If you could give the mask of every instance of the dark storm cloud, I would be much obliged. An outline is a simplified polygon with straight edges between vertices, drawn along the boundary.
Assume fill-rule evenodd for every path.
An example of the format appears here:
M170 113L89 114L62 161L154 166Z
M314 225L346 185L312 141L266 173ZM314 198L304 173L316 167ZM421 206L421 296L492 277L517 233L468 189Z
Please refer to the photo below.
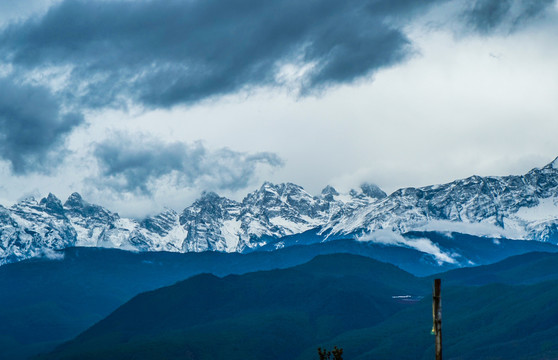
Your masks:
M501 27L504 26L506 31L516 31L528 21L543 14L548 7L554 4L555 0L476 0L464 14L468 24L476 31L483 34L489 34Z
M0 59L14 65L23 71L44 69L53 66L72 68L64 100L67 104L95 107L122 105L129 99L151 107L168 107L179 104L186 104L255 87L283 85L276 77L281 66L288 63L314 65L299 82L301 92L305 95L332 85L349 83L372 74L376 71L407 59L414 50L403 29L418 14L437 4L450 2L446 0L280 0L148 0L126 1L65 0L53 6L42 16L11 24L0 33ZM463 14L466 23L477 32L488 34L506 21L514 30L528 20L541 14L554 0L479 0L472 2L455 2L466 8Z
M272 167L282 166L282 161L277 155L270 153L259 153L251 154L233 151L227 148L214 151L207 150L201 143L189 144L178 142L166 144L153 139L142 137L132 140L124 134L119 134L103 142L96 144L94 154L99 164L101 171L100 177L92 180L98 185L116 190L146 195L150 195L156 187L156 182L160 180L169 181L171 185L180 188L186 188L201 185L205 188L236 190L244 188L254 180L258 166L265 165Z
M63 146L66 136L77 126L83 122L83 118L80 114L63 112L57 98L46 88L38 86L19 84L8 78L0 78L0 157L10 163L14 173L21 174L32 172L47 172L60 161L64 152Z
M89 106L107 106L128 98L155 107L188 103L257 86L280 85L275 77L279 68L284 63L315 64L302 82L303 91L308 92L330 85L348 83L406 59L411 51L411 44L401 29L415 13L438 1L380 0L220 0L94 1L66 0L51 8L44 16L13 24L0 34L0 53L4 60L27 70L65 64L73 67L68 98L77 97Z

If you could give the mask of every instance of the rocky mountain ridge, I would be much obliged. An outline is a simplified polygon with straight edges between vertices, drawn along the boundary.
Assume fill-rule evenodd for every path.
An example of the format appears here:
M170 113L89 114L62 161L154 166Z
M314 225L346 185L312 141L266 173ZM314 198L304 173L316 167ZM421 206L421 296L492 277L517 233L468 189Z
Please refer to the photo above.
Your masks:
M342 216L322 227L321 234L367 234L386 229L400 233L417 230L459 232L488 236L499 236L507 238L558 242L558 158L542 168L534 168L525 175L497 176L482 177L477 175L445 184L414 188L399 189L380 201L369 204L346 216Z
M471 233L475 235L558 242L558 159L542 168L536 168L523 175L481 177L475 176L440 185L400 189L388 195L375 185L365 184L359 189L342 195L329 185L318 196L312 196L301 187L292 183L280 184L265 183L239 202L207 192L180 213L169 209L155 216L141 220L127 219L100 206L89 203L75 192L63 203L52 194L38 201L32 198L21 201L8 208L0 206L0 264L37 256L56 256L53 251L73 246L109 247L137 251L159 251L188 252L211 251L244 252L255 250L284 237L311 232L315 233L320 241L341 237L377 241L385 231L400 235L410 231L433 231ZM391 245L409 246L403 242L390 241Z
M266 244L267 240L295 234L324 225L343 207L360 207L387 195L375 185L365 185L361 191L354 191L348 196L341 196L331 187L324 189L324 193L317 196L310 195L300 186L289 183L276 185L266 182L257 190L249 194L240 202L228 199L211 192L203 193L201 197L179 214L170 208L155 216L140 220L124 218L100 206L88 203L77 193L71 194L64 204L54 195L50 194L39 201L33 198L25 199L8 208L0 206L0 264L38 256L55 256L52 251L74 246L105 247L137 251L156 251L189 252L210 251L243 252Z

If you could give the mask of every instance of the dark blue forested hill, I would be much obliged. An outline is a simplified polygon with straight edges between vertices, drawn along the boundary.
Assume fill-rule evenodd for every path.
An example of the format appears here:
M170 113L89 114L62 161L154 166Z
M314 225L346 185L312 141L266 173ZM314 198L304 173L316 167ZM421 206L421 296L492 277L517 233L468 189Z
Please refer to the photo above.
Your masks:
M361 254L394 263L418 273L433 273L440 267L428 261L422 261L424 254L411 249L356 242L352 240L339 240L321 244L295 246L272 252L257 252L246 254L211 252L181 254L164 252L150 252L134 253L120 250L97 248L69 248L57 254L58 259L50 260L45 258L28 260L0 266L0 346L3 355L10 359L23 359L28 355L52 348L56 344L70 339L98 321L138 293L168 285L203 272L222 276L234 273L238 274L254 271L289 267L309 261L316 255L343 252Z
M56 344L70 339L104 317L138 293L164 286L203 272L222 276L299 265L320 254L347 253L360 255L393 264L406 271L416 275L427 275L465 265L467 260L462 259L463 263L439 263L429 254L407 247L339 239L317 244L313 239L300 238L292 240L292 244L280 250L251 252L247 254L212 252L193 253L137 252L98 248L68 248L63 252L51 254L52 260L45 258L28 260L0 266L0 346L10 359L23 359L24 355L31 354L50 348ZM489 264L503 259L508 256L520 254L530 251L556 251L556 246L547 243L498 239L498 244L491 239L455 234L451 235L434 233L413 233L405 235L408 240L427 238L446 252L466 254L479 264Z
M63 346L49 357L58 359L71 358L89 359L110 358L127 358L141 354L142 358L188 359L201 358L226 359L284 359L296 357L302 349L352 329L380 323L410 305L394 300L393 295L419 295L428 290L429 282L415 277L391 265L360 256L338 254L321 256L303 265L287 269L228 276L223 278L207 274L199 275L175 285L139 295L71 342Z
M54 352L35 357L41 359L210 359L317 359L316 347L341 346L347 359L431 359L433 354L431 299L431 279L415 277L393 266L364 257L346 254L333 254L318 257L308 263L291 268L220 277L207 274L199 275L171 286L138 295L75 339L57 348ZM515 257L494 265L460 270L438 275L442 280L444 357L451 359L548 359L558 357L558 308L554 305L558 294L558 280L538 282L542 279L558 279L557 254L533 253ZM509 279L506 284L496 283L480 286L468 284L468 278L474 283L483 273ZM514 282L512 274L524 272L523 278ZM401 296L411 295L410 301L402 301ZM462 273L457 281L453 273Z
M430 277L443 277L446 284L459 285L484 285L496 283L513 285L532 284L553 280L558 280L557 263L558 265L558 254L554 253L538 252L534 252L522 255L512 256L500 262L493 264L463 269L456 269Z
M558 359L558 308L555 303L558 293L558 280L526 285L514 285L497 283L480 286L445 285L442 279L443 336L444 359L478 360L476 359L523 360ZM430 332L432 325L432 308L431 299L426 298L414 307L401 311L380 324L347 332L326 342L324 346L341 345L345 350L346 358L359 360L378 359L426 360L434 358L434 340ZM298 359L310 359L314 357L314 349L307 349Z

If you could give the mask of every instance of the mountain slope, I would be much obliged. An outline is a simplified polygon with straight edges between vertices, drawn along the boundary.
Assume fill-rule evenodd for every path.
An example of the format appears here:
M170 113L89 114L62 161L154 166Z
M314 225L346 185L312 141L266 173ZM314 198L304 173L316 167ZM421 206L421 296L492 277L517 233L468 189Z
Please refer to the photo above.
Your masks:
M331 255L318 257L308 263L292 268L218 278L207 274L198 276L175 285L139 295L87 331L50 354L36 357L42 359L125 359L139 356L143 359L303 359L316 358L316 348L339 346L344 349L344 357L352 359L430 359L433 355L431 292L431 279L416 278L392 266L354 255ZM534 253L524 255L487 267L459 269L460 273L494 272L503 276L530 269L520 282L532 283L528 285L490 283L484 286L470 286L467 281L475 276L462 275L460 285L451 284L450 273L435 275L442 278L444 357L450 359L548 359L558 357L558 343L554 340L558 334L558 308L554 305L558 292L558 280L538 282L550 273L555 279L558 274L558 262L552 261L556 254Z
M455 269L441 274L435 275L443 278L446 284L459 285L485 285L493 283L497 283L515 285L531 284L553 280L558 280L558 254L554 253L540 252L534 252L521 255L513 256L497 263L465 269Z
M200 275L172 286L139 295L74 340L45 358L67 359L71 358L90 359L101 358L112 359L127 358L141 353L142 358L177 358L233 359L242 358L265 359L292 358L307 346L350 329L380 322L409 305L395 300L392 296L420 293L429 284L391 265L353 255L338 254L318 257L310 262L293 268L218 278L212 275Z
M246 254L211 252L194 253L130 252L112 249L94 248L69 248L57 254L58 260L38 259L27 260L0 267L0 349L10 359L22 359L29 355L51 348L58 343L69 340L106 316L112 311L138 293L164 286L203 272L211 273L219 276L294 266L305 262L320 254L346 253L360 255L392 264L416 275L430 275L442 269L452 269L461 265L444 263L440 265L430 254L406 247L349 240L334 240L324 243L292 246L270 252L253 252ZM514 258L492 266L473 268L443 274L445 284L449 281L459 284L483 284L493 281L515 284L536 280L556 279L558 272L554 254L535 253ZM492 239L478 238L463 235L447 237L435 233L419 235L428 236L433 243L447 250L459 244L458 252L476 254L475 260L479 263L492 263L510 255L520 254L535 249L548 251L557 247L546 243L500 239L500 244L495 244Z
M443 323L443 344L444 358L469 360L482 359L506 360L511 359L555 359L558 355L558 343L556 339L558 332L558 310L554 303L558 293L558 281L545 282L529 285L514 285L494 284L478 287L454 286L445 286L442 279ZM346 358L361 360L370 359L380 359L426 360L434 357L434 339L430 332L432 327L431 300L427 296L419 304L398 313L381 324L348 332L327 342L325 346L339 345L343 347ZM298 359L306 359L314 356L315 349L308 348Z
M357 254L396 264L400 267L418 274L431 274L441 269L438 264L431 261L427 254L408 248L347 240L338 240L325 243L290 247L271 252L254 252L246 254L213 252L190 253L146 252L137 253L113 249L93 248L69 248L56 254L58 260L40 259L26 260L0 267L0 346L2 356L13 360L26 358L30 355L53 348L56 344L71 339L104 317L138 293L173 284L177 281L205 272L220 276L295 266L308 261L320 254L345 253ZM447 265L441 268L450 269L456 267Z

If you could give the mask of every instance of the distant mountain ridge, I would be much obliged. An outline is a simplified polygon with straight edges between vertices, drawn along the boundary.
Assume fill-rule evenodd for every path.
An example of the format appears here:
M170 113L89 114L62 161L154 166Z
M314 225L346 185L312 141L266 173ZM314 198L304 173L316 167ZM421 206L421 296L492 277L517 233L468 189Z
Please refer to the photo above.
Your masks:
M376 241L379 233L404 234L411 231L431 231L469 233L483 236L558 242L558 159L540 169L536 168L524 175L480 177L474 176L449 183L418 188L403 188L388 195L375 185L368 184L342 195L329 185L318 196L312 196L301 187L291 183L279 184L265 183L258 189L250 193L239 203L208 191L180 213L170 209L141 221L124 218L100 206L88 203L76 192L63 203L52 193L39 201L32 198L24 200L8 208L0 206L0 264L12 262L31 257L52 255L52 251L74 246L104 247L138 251L198 252L204 251L246 252L272 245L276 247L289 246L288 239L294 235L309 233L319 242L335 238L354 238ZM391 241L391 245L410 246L404 242Z
M71 194L64 204L52 193L39 201L32 198L23 200L9 208L0 207L0 264L12 262L32 257L49 255L52 251L74 246L86 246L116 248L138 251L198 252L207 251L243 252L266 244L267 240L303 232L326 224L333 216L346 207L358 208L387 195L375 185L364 185L361 191L352 191L348 196L341 196L331 187L327 187L320 196L312 196L297 185L289 183L276 185L266 182L257 190L247 195L242 202L227 199L209 191L180 213L169 208L157 215L139 221L122 217L100 206L88 203L77 193Z
M404 188L396 191L380 201L368 205L347 216L341 216L325 225L321 233L341 234L366 233L376 230L387 229L402 233L415 230L464 232L476 235L499 236L518 239L558 242L558 158L542 168L534 168L525 175L495 176L482 177L477 175L440 185L434 185L418 188Z

